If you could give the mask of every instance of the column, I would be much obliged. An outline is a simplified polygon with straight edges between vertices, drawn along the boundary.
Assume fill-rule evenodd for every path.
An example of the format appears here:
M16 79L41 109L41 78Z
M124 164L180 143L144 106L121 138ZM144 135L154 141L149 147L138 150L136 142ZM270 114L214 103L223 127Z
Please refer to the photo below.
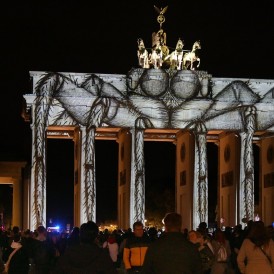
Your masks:
M131 174L131 187L130 194L131 192L130 211L130 224L132 228L133 223L138 220L144 223L145 217L145 174L144 151L144 129L136 128L132 130L132 147L133 155L132 153Z
M32 138L33 142L32 151L32 164L31 177L30 210L30 229L33 230L37 228L37 226L41 225L46 226L46 168L45 149L46 133L47 119L48 99L45 95L40 97L37 97L37 99L33 105L33 115L32 115L34 123L31 125L32 129Z
M194 128L195 140L195 152L194 169L195 167L194 176L193 199L193 229L197 229L198 225L202 222L208 222L208 189L207 166L207 152L206 148L207 140L206 142L207 129L203 123L197 123Z
M81 169L80 204L80 224L84 223L88 221L92 221L96 222L96 193L95 170L95 127L81 127L82 138Z
M246 107L244 114L244 130L239 134L241 139L241 145L240 168L240 174L239 197L239 222L247 221L254 219L254 169L253 146L253 139L255 124L255 117L256 111L255 107Z

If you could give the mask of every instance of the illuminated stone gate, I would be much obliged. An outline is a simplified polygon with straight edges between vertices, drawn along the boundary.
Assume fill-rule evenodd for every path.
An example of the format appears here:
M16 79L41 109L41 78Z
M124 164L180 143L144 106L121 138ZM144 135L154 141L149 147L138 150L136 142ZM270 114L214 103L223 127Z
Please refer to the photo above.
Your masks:
M274 136L274 80L215 78L203 71L152 69L133 68L127 75L88 74L82 73L58 73L30 72L33 83L33 93L24 95L32 122L33 140L30 209L30 228L34 229L38 224L46 225L46 150L45 146L46 138L72 138L75 144L74 226L90 220L96 220L95 139L113 139L119 143L118 214L118 227L130 227L135 220L145 220L145 191L144 140L172 141L176 146L176 211L183 215L184 227L195 228L202 221L208 221L208 190L207 167L207 155L206 146L207 142L215 142L219 147L219 171L218 216L226 219L226 226L242 222L243 218L252 219L257 212L268 223L274 219L272 210L274 203L274 162L273 158ZM260 146L260 179L261 193L259 211L254 213L254 175L253 142Z
M184 43L180 38L171 54L166 43L166 34L162 28L167 8L161 9L154 6L158 14L157 20L161 28L152 34L152 48L149 54L143 39L139 38L137 52L139 68L133 68L125 75L110 74L31 72L33 87L32 94L25 94L28 114L31 118L32 135L33 139L30 209L30 228L34 229L38 224L46 225L46 138L72 138L75 145L74 226L90 220L96 221L95 139L114 139L119 143L118 192L118 226L124 228L131 226L135 220L145 221L145 183L144 140L171 141L176 145L176 195L175 199L176 209L183 217L183 227L196 228L201 221L208 222L208 185L207 160L207 142L214 142L219 146L218 191L218 218L225 220L225 225L233 226L244 219L251 220L257 212L268 224L274 219L272 209L274 204L274 80L214 78L205 71L196 70L201 61L198 54L201 47L200 41L195 41L192 50L183 50ZM254 213L254 173L253 142L260 146L260 201L259 206Z

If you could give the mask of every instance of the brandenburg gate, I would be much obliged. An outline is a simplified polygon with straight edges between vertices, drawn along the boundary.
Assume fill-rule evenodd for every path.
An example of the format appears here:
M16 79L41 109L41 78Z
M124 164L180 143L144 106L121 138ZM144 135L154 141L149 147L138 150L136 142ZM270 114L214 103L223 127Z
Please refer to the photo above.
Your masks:
M208 191L206 142L214 142L218 144L219 153L219 179L218 206L219 216L226 218L226 224L232 226L241 222L243 218L254 219L254 175L253 142L260 146L260 183L261 187L260 208L261 216L266 223L271 223L274 218L272 209L274 205L274 126L274 80L239 79L215 78L203 71L132 68L127 75L71 73L30 72L33 83L33 93L24 95L32 120L31 124L33 136L30 208L29 227L33 229L39 224L46 224L46 138L70 138L74 140L75 173L74 186L74 226L90 220L96 220L95 139L115 139L119 145L118 212L118 227L129 227L136 220L145 220L145 193L144 142L148 140L173 141L176 145L176 211L183 215L184 227L195 228L202 221L208 221Z
M145 179L144 144L145 140L170 141L176 145L175 210L183 216L183 227L196 228L201 221L208 222L208 181L207 162L213 160L207 158L207 142L214 142L218 147L218 215L226 220L226 225L233 226L245 220L253 220L256 212L269 225L274 219L274 132L274 80L217 78L194 67L194 61L201 62L196 53L201 47L199 42L194 43L192 51L184 52L183 41L179 39L175 50L170 54L166 42L166 37L162 27L164 9L160 13L160 30L153 35L152 53L148 53L142 39L138 39L138 56L139 66L130 70L126 75L89 73L30 72L33 85L32 93L24 95L31 122L33 144L29 207L29 227L34 230L39 224L46 225L46 138L68 138L74 140L74 226L90 220L96 221L95 139L116 140L119 145L118 166L118 226L124 228L130 227L137 220L145 221ZM254 142L260 149L259 166L260 201L258 212L254 211L254 170L253 147Z

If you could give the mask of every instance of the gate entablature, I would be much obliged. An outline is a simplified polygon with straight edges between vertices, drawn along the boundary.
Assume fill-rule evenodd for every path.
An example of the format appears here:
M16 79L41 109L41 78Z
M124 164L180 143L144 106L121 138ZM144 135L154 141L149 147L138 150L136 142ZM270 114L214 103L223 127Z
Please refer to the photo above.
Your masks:
M208 130L244 130L242 119L244 108L251 107L256 108L256 126L255 131L274 131L273 122L273 95L274 84L273 80L213 78L205 72L195 71L182 71L173 73L162 70L155 70L133 69L126 75L113 75L74 73L54 73L32 72L31 76L34 80L34 87L33 94L24 95L28 108L40 105L42 99L44 110L48 107L49 112L45 125L66 126L79 124L85 126L92 122L97 127L136 127L139 122L145 124L145 128L190 128L195 121L204 122ZM97 108L103 109L95 117ZM223 119L224 116L231 119Z

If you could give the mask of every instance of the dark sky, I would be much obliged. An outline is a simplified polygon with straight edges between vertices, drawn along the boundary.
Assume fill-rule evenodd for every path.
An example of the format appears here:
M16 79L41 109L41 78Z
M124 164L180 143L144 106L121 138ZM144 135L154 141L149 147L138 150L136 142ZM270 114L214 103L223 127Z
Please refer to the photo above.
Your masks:
M160 29L156 19L158 15L152 6L162 7L169 6L165 15L166 21L162 26L167 34L167 46L174 48L179 37L184 40L184 49L191 49L192 45L196 40L200 40L202 44L200 69L206 71L214 77L239 78L274 79L274 72L273 68L274 60L274 34L273 5L271 0L267 1L189 1L176 0L164 1L159 0L151 1L146 0L130 1L89 1L89 4L84 4L79 1L48 1L42 4L38 1L25 1L20 4L13 2L7 3L2 8L0 29L1 33L0 57L1 71L1 109L0 160L30 160L31 136L30 126L20 117L23 98L23 94L31 93L29 78L29 71L45 71L125 74L133 67L137 67L137 38L143 38L147 47L151 47L151 33Z

